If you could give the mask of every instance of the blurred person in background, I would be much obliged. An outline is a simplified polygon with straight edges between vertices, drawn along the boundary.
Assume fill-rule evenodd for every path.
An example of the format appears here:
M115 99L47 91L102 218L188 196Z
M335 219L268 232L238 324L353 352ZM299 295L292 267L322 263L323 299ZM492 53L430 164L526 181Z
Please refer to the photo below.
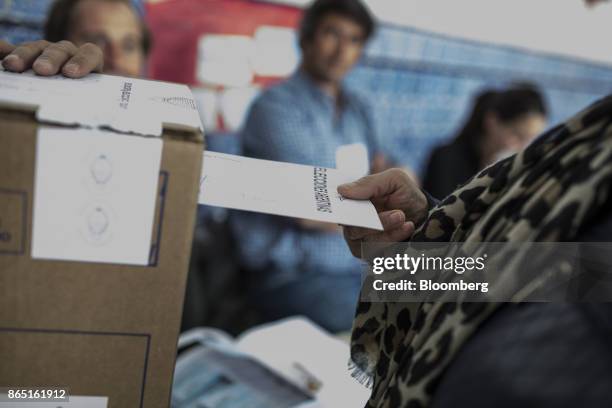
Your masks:
M535 87L526 84L499 91L493 90L485 90L476 97L471 113L458 135L448 144L435 148L431 154L424 177L423 188L438 199L446 196L480 170L497 160L522 149L546 128L547 109L541 95Z
M369 171L367 162L372 163L372 171L383 170L387 165L376 144L375 127L370 108L363 98L344 86L342 81L359 59L364 46L374 30L375 24L366 7L357 0L317 0L305 11L301 23L299 38L302 55L301 66L288 80L267 90L253 103L242 133L244 155L256 158L335 168L337 148L358 143L367 148L350 159L353 163L366 162L363 175ZM305 315L331 332L349 330L360 284L360 266L347 250L338 226L326 223L241 212L233 215L232 220L242 261L250 274L254 305L267 321L294 315Z
M69 41L78 46L87 43L92 43L100 47L104 54L104 73L133 77L144 76L147 58L151 47L151 37L147 27L129 0L56 0L50 8L44 30L45 39L50 42Z

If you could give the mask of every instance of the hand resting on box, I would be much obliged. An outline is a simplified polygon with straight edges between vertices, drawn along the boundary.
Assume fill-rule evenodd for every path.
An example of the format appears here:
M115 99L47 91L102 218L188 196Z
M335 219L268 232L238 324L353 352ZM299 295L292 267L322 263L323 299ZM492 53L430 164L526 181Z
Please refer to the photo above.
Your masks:
M28 42L16 46L0 39L0 56L4 69L14 72L21 72L31 69L38 75L47 76L60 73L71 78L80 78L92 72L101 72L103 67L103 51L97 46L88 42L79 47L68 41L53 43L43 40Z

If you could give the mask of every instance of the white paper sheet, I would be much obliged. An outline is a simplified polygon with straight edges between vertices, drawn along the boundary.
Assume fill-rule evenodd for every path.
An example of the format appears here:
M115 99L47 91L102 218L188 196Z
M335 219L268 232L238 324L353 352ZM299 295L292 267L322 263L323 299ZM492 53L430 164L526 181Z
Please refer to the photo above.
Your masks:
M272 214L383 230L375 208L370 201L349 200L337 194L337 186L346 182L355 181L354 177L348 176L335 169L321 168L295 164L270 161L212 152L205 152L200 186L199 203L214 206Z
M0 401L0 408L76 408L107 408L108 404L108 397L88 396L74 396L70 395L68 401L64 402L25 402L22 400L15 402L4 402ZM1 398L6 400L6 397Z
M348 365L350 354L349 345L333 337L304 317L294 317L253 328L241 335L237 342L238 348L245 353L255 356L260 361L300 387L304 389L307 382L315 381L320 383L320 388L315 395L316 399L325 408L342 407L360 407L364 406L370 394L370 390L351 377ZM303 377L308 376L309 380Z
M36 163L32 247L32 258L143 265L148 265L162 148L162 139L123 135L97 130L41 127L39 131L36 152Z
M336 168L342 172L357 179L367 175L370 167L367 146L362 143L351 144L343 145L337 148L336 153Z

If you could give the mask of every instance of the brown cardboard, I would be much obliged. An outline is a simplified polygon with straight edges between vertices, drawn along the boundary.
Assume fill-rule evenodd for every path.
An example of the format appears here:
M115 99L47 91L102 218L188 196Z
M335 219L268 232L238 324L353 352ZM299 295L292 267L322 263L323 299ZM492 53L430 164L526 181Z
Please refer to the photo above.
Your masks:
M162 132L163 145L153 241L159 236L157 260L152 266L135 266L32 259L30 250L37 132L40 125L32 113L0 106L0 386L30 387L35 386L68 387L71 395L108 396L110 408L129 407L168 407L194 223L203 148L203 138L200 130Z

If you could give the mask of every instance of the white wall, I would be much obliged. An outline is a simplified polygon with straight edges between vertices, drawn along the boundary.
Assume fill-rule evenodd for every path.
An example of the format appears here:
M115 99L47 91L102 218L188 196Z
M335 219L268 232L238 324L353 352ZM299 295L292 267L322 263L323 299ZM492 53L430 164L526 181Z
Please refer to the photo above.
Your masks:
M582 0L365 0L377 17L384 21L464 38L531 49L612 64L612 3L604 3L594 7L587 7ZM301 6L310 3L309 0L268 0L274 2Z

